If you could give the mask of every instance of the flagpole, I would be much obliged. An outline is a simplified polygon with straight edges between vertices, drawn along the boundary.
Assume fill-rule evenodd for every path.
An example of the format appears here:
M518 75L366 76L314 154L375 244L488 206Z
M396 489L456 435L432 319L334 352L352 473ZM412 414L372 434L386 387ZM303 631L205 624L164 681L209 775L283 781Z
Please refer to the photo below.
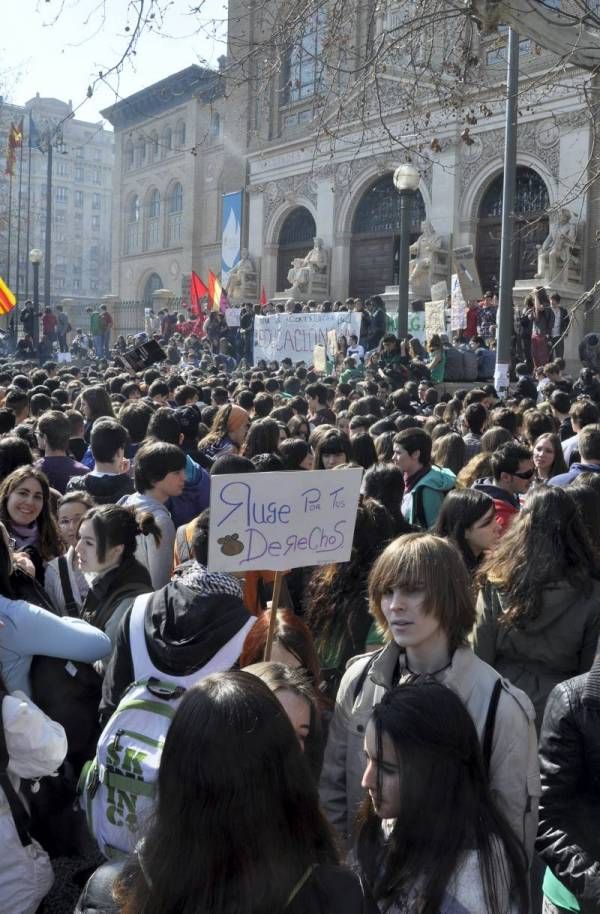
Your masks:
M16 319L18 319L19 286L20 272L20 253L21 231L21 216L22 194L22 181L23 159L23 124L22 121L20 130L21 138L19 165L18 203L17 206L18 211L17 216L17 256L16 277L15 290L17 302L16 307L17 308Z
M27 190L27 199L28 203L27 214L26 239L25 278L25 289L24 296L27 301L29 292L29 261L30 239L31 203L31 172L32 150L32 143L31 139L32 131L32 116L30 110L29 115L28 148L28 167Z
M12 188L13 176L11 171L9 178L9 197L8 220L8 240L7 263L7 276L6 283L10 288L11 276L11 243L12 221Z

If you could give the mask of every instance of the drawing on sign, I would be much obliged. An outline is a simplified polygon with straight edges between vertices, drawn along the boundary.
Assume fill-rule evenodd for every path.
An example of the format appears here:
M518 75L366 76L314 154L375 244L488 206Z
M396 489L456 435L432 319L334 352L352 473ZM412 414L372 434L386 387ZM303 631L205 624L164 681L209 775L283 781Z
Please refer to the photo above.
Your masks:
M218 539L217 541L221 546L221 551L224 555L233 556L240 554L245 549L244 544L239 539L239 533L235 533Z

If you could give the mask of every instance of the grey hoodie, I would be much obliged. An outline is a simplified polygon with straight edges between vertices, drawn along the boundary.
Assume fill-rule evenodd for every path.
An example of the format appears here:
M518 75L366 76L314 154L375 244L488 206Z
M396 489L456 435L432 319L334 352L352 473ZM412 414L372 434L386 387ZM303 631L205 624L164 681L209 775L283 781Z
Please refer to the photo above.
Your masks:
M120 499L118 505L135 508L136 512L148 512L152 514L161 532L160 544L158 546L153 536L138 535L135 558L148 569L154 591L169 583L173 561L173 555L176 530L170 514L165 505L156 499L145 494L135 492Z

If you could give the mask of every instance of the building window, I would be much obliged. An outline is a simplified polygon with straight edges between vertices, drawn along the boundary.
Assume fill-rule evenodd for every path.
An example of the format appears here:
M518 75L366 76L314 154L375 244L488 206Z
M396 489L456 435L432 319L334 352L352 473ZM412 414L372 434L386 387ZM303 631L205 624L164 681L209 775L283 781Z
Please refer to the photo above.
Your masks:
M66 259L64 255L58 254L55 259L54 267L56 271L62 272L66 272Z
M160 192L155 188L151 193L148 206L148 215L150 219L158 219L160 214Z
M68 176L69 172L68 163L63 160L59 160L57 164L57 176Z
M84 195L83 191L75 191L74 199L75 207L82 208L84 205Z
M97 245L93 245L90 249L90 257L93 259L97 259L99 256L99 248Z
M323 47L326 24L326 11L318 8L309 18L302 36L297 44L288 52L285 69L285 91L282 96L285 103L293 102L313 96L319 91L323 74Z
M158 134L156 131L153 131L148 144L148 157L150 162L151 162L158 158L159 143Z
M184 121L179 121L176 127L175 134L175 148L179 150L185 146L186 136L186 126Z
M131 253L139 249L139 231L140 209L139 197L135 194L129 201L127 212L127 220L125 244L125 253Z
M75 222L80 223L82 223L83 219L83 213L80 211L76 211L74 215L75 221Z
M93 231L99 231L100 229L100 216L94 214L91 218L91 227Z
M56 192L55 196L56 202L61 203L68 203L68 189L63 186L56 186Z
M65 281L64 277L61 277L55 276L53 282L54 288L58 290L64 290L65 286Z
M78 164L75 168L75 180L81 182L85 181L84 180L84 170L83 166L79 165Z
M81 276L82 272L82 265L81 260L80 262L73 264L73 274L77 276Z
M85 158L84 157L84 148L81 146L79 146L75 148L75 157L81 159Z
M100 168L94 167L92 171L92 180L93 184L98 185L102 185L102 173Z
M95 279L91 279L93 280L90 280L90 290L95 291L97 291L99 287L99 281Z
M101 210L101 197L99 193L92 193L92 210Z
M162 136L162 157L164 158L172 149L172 131L170 127L164 129Z
M80 290L81 288L81 279L77 278L72 280L72 288L75 290Z
M220 116L218 112L213 112L211 116L210 127L210 136L213 138L217 138L220 133Z
M178 213L183 211L183 189L180 182L175 182L171 191L169 199L169 213Z
M136 166L141 168L145 164L146 152L146 145L144 140L140 139L136 146L135 152Z
M139 204L139 197L135 194L131 199L129 204L128 211L128 223L135 223L139 222L140 207Z
M63 210L56 210L54 214L54 220L55 224L65 224L66 220L66 212Z
M134 148L133 143L130 139L125 145L124 154L125 169L130 170L134 167Z

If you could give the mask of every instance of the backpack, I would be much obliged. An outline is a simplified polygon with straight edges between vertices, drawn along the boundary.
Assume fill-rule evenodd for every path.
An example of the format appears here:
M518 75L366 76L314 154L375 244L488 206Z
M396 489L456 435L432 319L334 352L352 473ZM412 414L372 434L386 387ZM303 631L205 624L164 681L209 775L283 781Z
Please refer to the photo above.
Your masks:
M187 676L166 678L151 662L145 640L144 623L145 611L149 594L136 597L129 619L131 652L134 682L126 691L99 738L95 758L84 766L79 784L88 824L103 854L110 860L133 852L146 821L154 810L160 762L167 732L181 699L189 687L195 684L208 673L198 671Z

